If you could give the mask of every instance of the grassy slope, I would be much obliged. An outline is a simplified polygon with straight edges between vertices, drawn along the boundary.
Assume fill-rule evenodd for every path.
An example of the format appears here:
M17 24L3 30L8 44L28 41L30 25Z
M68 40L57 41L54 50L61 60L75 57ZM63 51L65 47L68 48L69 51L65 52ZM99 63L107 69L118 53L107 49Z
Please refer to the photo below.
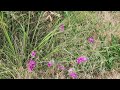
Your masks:
M120 44L119 25L119 19L120 13L118 12L86 12L88 11L82 12L76 12L74 11L70 12L66 11L65 13L64 11L64 19L61 19L57 17L56 16L52 22L46 22L44 17L43 16L43 12L1 12L0 19L0 23L1 27L0 32L1 39L0 48L0 78L69 78L67 71L57 71L56 66L49 68L47 66L47 61L51 60L55 60L55 63L63 63L68 70L70 67L74 67L79 76L79 78L109 78L120 78L119 73L120 53L120 49L119 42ZM37 50L37 67L36 67L34 72L32 73L28 73L26 67L26 62L28 61L30 53L33 49ZM82 55L88 56L89 60L90 61L80 64L81 65L76 64L76 58L77 58ZM92 36L96 39L94 44L90 44L87 42L87 38L91 36ZM65 31L63 32L59 32L59 28L60 24L64 24L65 26ZM114 76L117 75L117 77ZM110 77L105 77L108 76Z

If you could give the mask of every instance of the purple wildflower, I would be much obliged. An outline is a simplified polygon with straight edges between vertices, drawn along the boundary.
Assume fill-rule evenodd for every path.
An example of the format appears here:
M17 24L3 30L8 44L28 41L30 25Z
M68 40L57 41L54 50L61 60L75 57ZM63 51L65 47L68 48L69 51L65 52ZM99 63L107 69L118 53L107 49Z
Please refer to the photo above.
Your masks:
M82 56L76 59L78 60L76 62L79 64L88 60L88 58L84 56Z
M69 76L73 79L79 78L78 77L76 72L72 72L68 74L70 75Z
M65 70L65 67L64 66L60 64L59 66L58 64L58 69L61 70Z
M49 67L53 66L54 62L55 61L49 61L47 65Z
M32 60L29 60L28 64L27 62L27 67L29 72L32 72L36 65L36 62L35 61L31 59Z
M67 71L69 72L69 76L73 79L79 78L78 77L77 73L76 73L74 68L71 68Z
M89 37L88 40L90 43L94 43L94 38L93 37Z
M62 31L63 33L64 29L64 24L61 24L60 27L60 31Z
M35 57L36 53L36 51L32 51L31 54L32 57Z

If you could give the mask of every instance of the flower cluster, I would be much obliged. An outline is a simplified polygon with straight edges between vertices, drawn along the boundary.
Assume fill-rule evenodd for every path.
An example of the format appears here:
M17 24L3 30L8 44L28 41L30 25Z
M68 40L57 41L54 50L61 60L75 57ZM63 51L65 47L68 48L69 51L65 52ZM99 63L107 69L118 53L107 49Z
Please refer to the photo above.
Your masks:
M76 73L74 68L70 68L68 71L69 75L72 79L77 79L78 77L77 73Z
M27 67L29 72L32 72L36 65L36 62L33 60L29 60Z
M33 70L36 66L36 61L32 59L35 58L36 54L36 51L32 51L31 54L31 58L28 62L27 64L27 68L29 72L32 72Z
M54 60L52 60L48 62L47 66L50 67L54 65Z
M93 37L89 37L88 40L89 43L94 43L94 38Z
M79 64L88 60L88 58L84 56L80 56L82 57L77 58L76 62Z
M36 56L37 51L36 53L36 51L32 51L31 54L31 58L27 63L27 68L29 72L32 72L36 66L36 61L34 60ZM73 79L77 79L78 77L78 76L74 68L70 68L68 71L69 77ZM89 61L88 57L84 56L81 56L77 58L76 61L77 64L80 64L87 61L88 59ZM64 65L60 64L57 65L58 70L62 70L62 71L66 70L66 67ZM55 63L54 60L50 60L47 64L48 68L52 67L52 65L53 67ZM94 41L95 41L93 37L89 37L88 40L89 43L94 43ZM60 31L62 31L63 33L64 29L64 24L61 24L60 27Z

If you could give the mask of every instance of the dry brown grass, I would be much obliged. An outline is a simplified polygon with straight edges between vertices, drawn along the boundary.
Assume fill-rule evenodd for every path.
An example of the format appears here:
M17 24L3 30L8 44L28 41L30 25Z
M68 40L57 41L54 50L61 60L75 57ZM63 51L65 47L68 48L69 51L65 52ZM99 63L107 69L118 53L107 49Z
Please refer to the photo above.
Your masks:
M114 70L110 71L101 72L101 74L96 78L99 79L120 79L120 73L118 71Z

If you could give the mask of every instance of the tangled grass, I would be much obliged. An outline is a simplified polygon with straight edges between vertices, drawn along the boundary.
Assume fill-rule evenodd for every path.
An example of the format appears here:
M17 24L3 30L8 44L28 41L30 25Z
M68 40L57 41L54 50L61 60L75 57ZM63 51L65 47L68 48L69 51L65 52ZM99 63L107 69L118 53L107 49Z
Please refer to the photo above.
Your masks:
M68 79L76 77L76 78L83 79L90 78L88 79L103 78L120 78L119 70L120 66L120 24L119 25L120 17L120 12L106 11L101 12L97 11L55 11L57 12L49 11L1 11L0 14L0 78L2 79L6 78L15 79ZM36 50L36 55L34 59L36 62L36 66L32 72L28 72L27 63L31 58L31 52ZM87 62L79 63L76 62L77 58L81 56L85 56L88 58ZM65 69L61 70L58 69L58 65L63 65ZM74 68L74 74L72 71L72 75L68 72L70 68ZM91 44L88 39L90 37L95 40ZM54 64L49 64L50 67L48 67L48 62L54 61ZM61 32L60 28L61 24L63 29Z

